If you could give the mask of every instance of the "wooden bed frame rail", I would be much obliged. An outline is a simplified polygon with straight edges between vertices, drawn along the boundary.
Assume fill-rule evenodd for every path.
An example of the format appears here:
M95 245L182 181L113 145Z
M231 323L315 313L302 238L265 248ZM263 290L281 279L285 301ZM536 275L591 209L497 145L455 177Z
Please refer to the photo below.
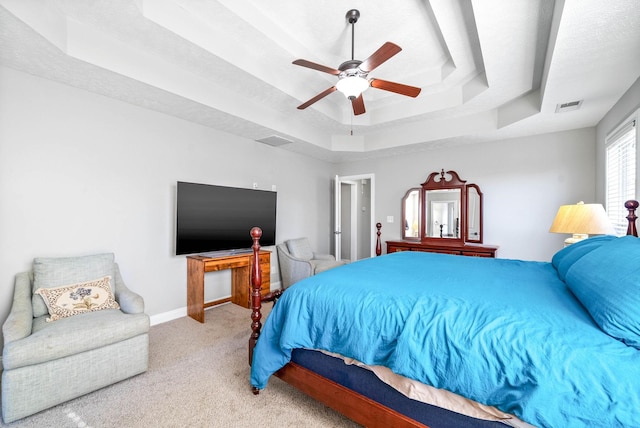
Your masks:
M311 397L334 409L348 418L366 427L377 428L395 427L400 428L429 428L424 425L400 413L328 379L294 362L290 362L281 369L275 375ZM262 326L261 321L262 316L261 311L262 302L276 302L285 290L279 289L261 296L262 275L259 263L253 263L251 271L251 328L252 332L249 341L249 366L252 362L253 350L259 337ZM627 235L638 236L635 212L639 205L637 200L628 200L624 205L628 212L627 218L628 222ZM253 227L250 232L253 240L253 260L259 260L260 245L259 241L263 231L258 227ZM381 246L380 235L381 223L377 223L376 257L381 255ZM252 392L257 395L260 390L252 386Z

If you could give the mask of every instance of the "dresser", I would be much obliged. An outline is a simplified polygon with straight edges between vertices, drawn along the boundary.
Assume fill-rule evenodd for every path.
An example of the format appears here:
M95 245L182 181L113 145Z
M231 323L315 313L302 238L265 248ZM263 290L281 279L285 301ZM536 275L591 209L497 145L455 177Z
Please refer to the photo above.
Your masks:
M450 242L443 240L437 243L430 242L408 241L403 240L401 241L386 241L387 253L403 251L418 251L459 255L466 256L495 258L498 248L497 246L470 243Z
M467 184L466 180L461 179L456 171L442 169L438 172L432 172L419 187L410 188L402 199L402 228L399 240L387 241L387 253L402 251L419 251L477 257L496 258L497 246L483 244L483 195L478 184Z

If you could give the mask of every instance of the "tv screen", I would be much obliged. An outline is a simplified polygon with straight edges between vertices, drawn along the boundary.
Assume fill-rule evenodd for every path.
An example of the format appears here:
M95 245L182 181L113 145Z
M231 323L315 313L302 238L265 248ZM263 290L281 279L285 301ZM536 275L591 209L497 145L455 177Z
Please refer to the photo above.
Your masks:
M250 233L251 228L255 226L262 228L261 246L275 245L277 192L182 182L177 182L176 255L200 253L228 250L242 250L251 248L253 243Z

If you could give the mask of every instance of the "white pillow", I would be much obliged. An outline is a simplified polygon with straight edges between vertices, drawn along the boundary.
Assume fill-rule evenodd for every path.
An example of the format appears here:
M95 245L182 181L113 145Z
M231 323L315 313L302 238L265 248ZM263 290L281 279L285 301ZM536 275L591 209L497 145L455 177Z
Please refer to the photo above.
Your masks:
M39 288L34 292L42 297L48 309L50 317L46 319L47 322L54 321L64 318L83 313L98 311L106 309L120 309L111 291L110 276L106 276L95 280L58 287L46 288Z

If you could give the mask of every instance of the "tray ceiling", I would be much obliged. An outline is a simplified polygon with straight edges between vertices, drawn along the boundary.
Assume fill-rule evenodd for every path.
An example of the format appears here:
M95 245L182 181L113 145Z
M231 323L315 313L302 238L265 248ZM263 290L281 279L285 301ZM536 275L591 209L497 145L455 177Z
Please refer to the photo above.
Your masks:
M462 144L594 126L640 75L640 11L635 0L446 0L387 2L324 0L315 2L240 0L0 0L0 64L137 105L288 150L335 162L397 154L450 144ZM355 28L355 59L364 59L389 40L404 49L375 70L369 76L420 87L423 92L415 99L371 88L363 94L368 113L353 117L350 101L337 91L302 111L297 106L335 84L337 77L290 64L295 59L302 58L334 68L351 57L351 28L344 16L353 7L362 14ZM556 112L558 104L580 102L579 108Z

